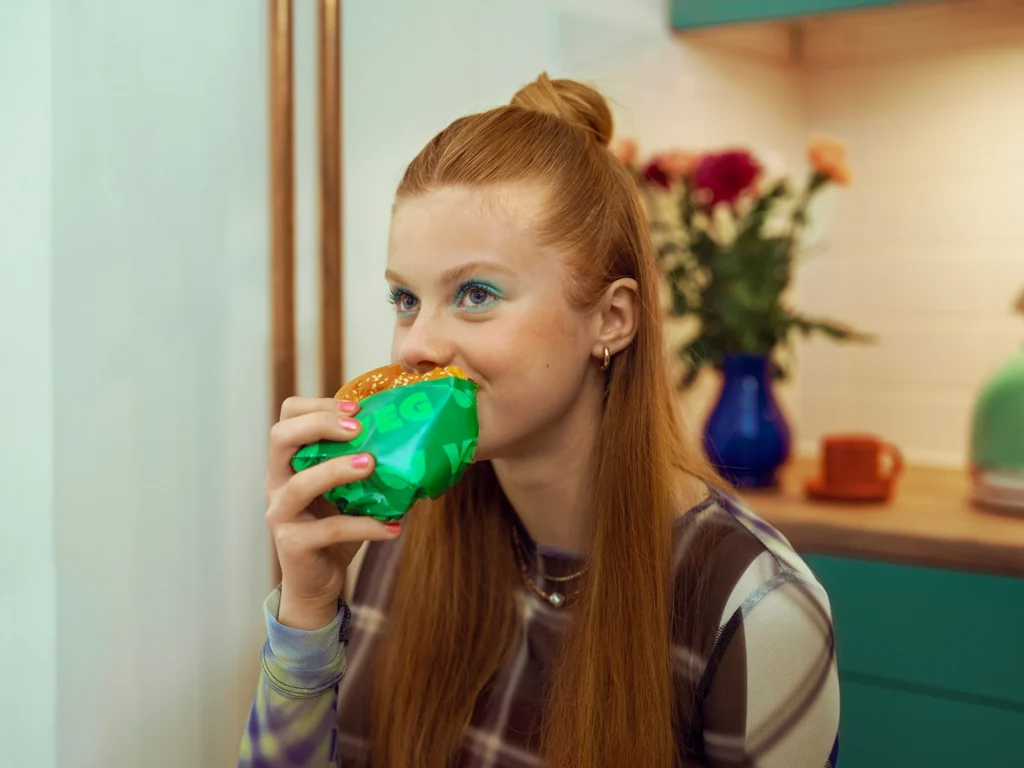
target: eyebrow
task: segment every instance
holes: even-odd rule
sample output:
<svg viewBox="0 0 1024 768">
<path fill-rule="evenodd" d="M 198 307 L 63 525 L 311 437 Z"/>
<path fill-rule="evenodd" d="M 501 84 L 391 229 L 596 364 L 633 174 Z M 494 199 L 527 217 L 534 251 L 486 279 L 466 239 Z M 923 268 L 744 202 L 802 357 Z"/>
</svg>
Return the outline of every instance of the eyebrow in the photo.
<svg viewBox="0 0 1024 768">
<path fill-rule="evenodd" d="M 445 271 L 441 276 L 440 283 L 444 285 L 459 283 L 476 274 L 483 272 L 496 273 L 508 277 L 515 277 L 515 272 L 510 268 L 497 262 L 479 260 L 469 262 Z M 396 284 L 403 285 L 409 283 L 391 269 L 385 271 L 385 279 Z"/>
</svg>

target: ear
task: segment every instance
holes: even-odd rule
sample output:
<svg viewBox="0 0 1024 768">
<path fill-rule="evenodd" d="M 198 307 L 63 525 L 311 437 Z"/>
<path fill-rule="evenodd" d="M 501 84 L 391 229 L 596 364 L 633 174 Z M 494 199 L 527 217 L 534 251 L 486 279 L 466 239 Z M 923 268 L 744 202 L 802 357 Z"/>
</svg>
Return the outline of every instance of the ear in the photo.
<svg viewBox="0 0 1024 768">
<path fill-rule="evenodd" d="M 592 353 L 598 360 L 603 360 L 605 347 L 613 355 L 619 352 L 631 343 L 637 332 L 641 307 L 638 292 L 638 283 L 632 278 L 620 278 L 609 285 L 595 312 L 595 344 Z"/>
</svg>

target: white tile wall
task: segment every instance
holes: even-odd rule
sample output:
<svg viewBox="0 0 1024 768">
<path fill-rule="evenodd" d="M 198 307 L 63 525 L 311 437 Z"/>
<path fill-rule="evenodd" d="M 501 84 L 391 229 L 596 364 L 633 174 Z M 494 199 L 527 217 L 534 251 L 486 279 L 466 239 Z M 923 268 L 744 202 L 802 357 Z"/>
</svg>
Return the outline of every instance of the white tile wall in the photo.
<svg viewBox="0 0 1024 768">
<path fill-rule="evenodd" d="M 861 14 L 813 22 L 805 28 L 804 93 L 808 128 L 842 136 L 849 144 L 855 172 L 854 185 L 832 195 L 826 249 L 800 272 L 800 304 L 809 311 L 833 314 L 880 335 L 877 346 L 839 347 L 816 341 L 802 345 L 798 423 L 802 449 L 812 450 L 822 434 L 838 431 L 874 431 L 898 443 L 911 460 L 954 465 L 964 463 L 972 404 L 981 383 L 1024 339 L 1024 321 L 1010 312 L 1012 301 L 1024 288 L 1024 36 L 1024 4 L 1007 0 L 977 0 L 884 13 Z"/>
</svg>

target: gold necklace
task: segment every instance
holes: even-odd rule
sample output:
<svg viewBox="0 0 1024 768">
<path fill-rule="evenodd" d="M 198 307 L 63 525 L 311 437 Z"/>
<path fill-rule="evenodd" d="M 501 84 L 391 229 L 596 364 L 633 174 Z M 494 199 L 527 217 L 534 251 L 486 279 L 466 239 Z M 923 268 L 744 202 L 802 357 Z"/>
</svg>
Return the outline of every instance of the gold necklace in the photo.
<svg viewBox="0 0 1024 768">
<path fill-rule="evenodd" d="M 556 591 L 549 593 L 539 587 L 530 576 L 527 564 L 528 557 L 523 543 L 518 533 L 517 527 L 513 523 L 512 534 L 514 541 L 514 555 L 524 580 L 528 587 L 536 594 L 555 608 L 560 608 L 575 599 L 575 595 L 566 595 Z M 546 577 L 550 582 L 567 582 L 582 576 L 586 569 L 585 565 L 577 572 L 568 576 L 560 577 Z"/>
</svg>

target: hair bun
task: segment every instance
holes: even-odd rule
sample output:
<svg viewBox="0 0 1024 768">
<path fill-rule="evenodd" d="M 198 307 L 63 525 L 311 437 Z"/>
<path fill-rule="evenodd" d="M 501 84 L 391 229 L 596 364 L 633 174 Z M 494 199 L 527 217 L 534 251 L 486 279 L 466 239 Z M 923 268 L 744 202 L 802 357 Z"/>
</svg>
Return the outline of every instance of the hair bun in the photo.
<svg viewBox="0 0 1024 768">
<path fill-rule="evenodd" d="M 537 79 L 520 89 L 512 98 L 511 105 L 534 111 L 553 115 L 572 125 L 584 129 L 603 146 L 609 145 L 613 132 L 613 118 L 605 98 L 594 88 L 574 80 L 566 79 L 551 79 L 543 72 Z"/>
</svg>

